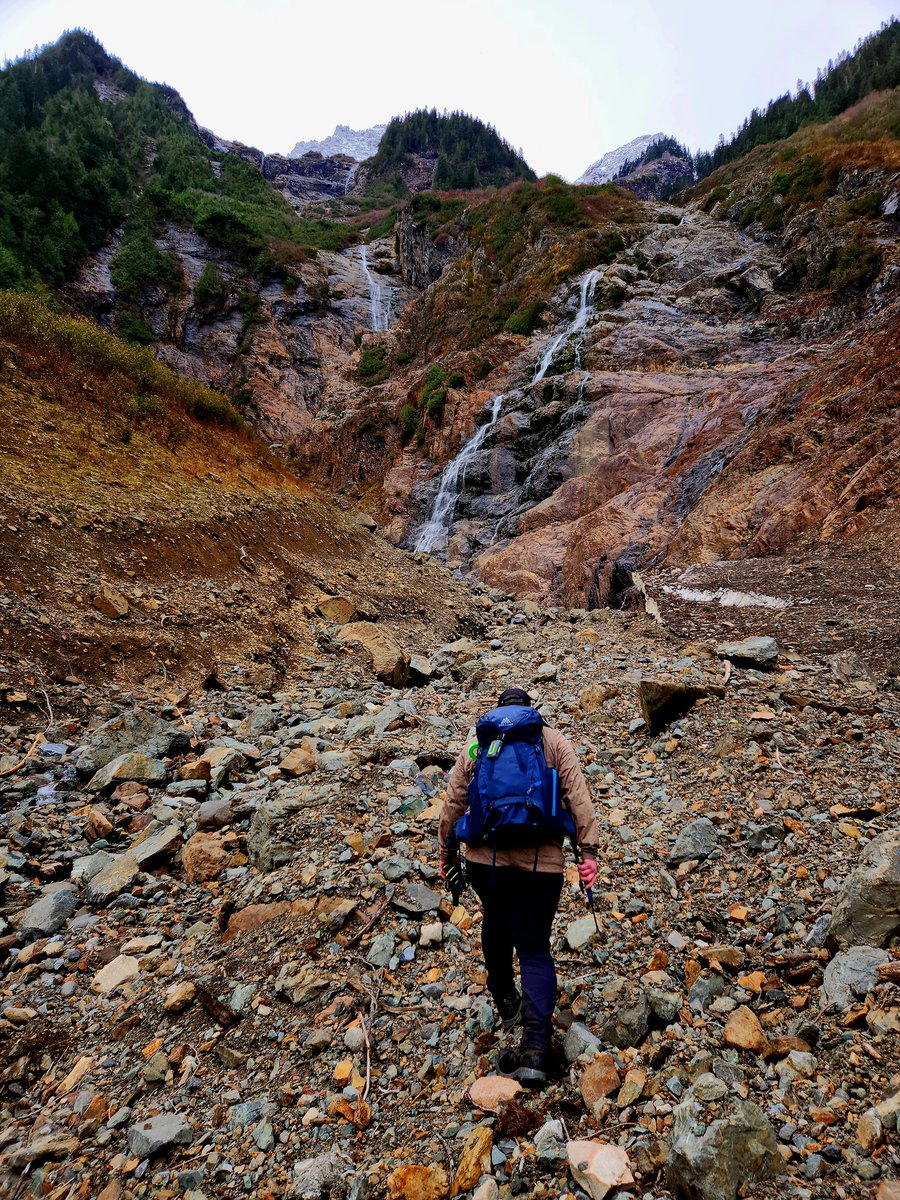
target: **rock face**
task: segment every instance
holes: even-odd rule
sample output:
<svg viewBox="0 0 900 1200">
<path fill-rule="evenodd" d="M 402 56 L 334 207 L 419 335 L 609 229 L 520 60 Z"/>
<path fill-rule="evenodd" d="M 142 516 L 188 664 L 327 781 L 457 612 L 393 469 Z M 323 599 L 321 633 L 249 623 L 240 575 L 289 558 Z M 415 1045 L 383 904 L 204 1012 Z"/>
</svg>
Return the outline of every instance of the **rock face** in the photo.
<svg viewBox="0 0 900 1200">
<path fill-rule="evenodd" d="M 411 211 L 406 207 L 401 213 L 396 226 L 396 240 L 399 265 L 402 277 L 407 284 L 418 289 L 424 289 L 437 280 L 446 268 L 465 248 L 464 240 L 450 236 L 438 245 L 430 235 L 425 225 L 416 222 Z"/>
<path fill-rule="evenodd" d="M 612 181 L 627 162 L 639 159 L 650 146 L 664 137 L 662 132 L 648 135 L 642 135 L 623 145 L 604 154 L 590 166 L 574 181 L 578 184 L 602 184 Z"/>
<path fill-rule="evenodd" d="M 310 152 L 316 152 L 324 156 L 343 155 L 351 157 L 358 161 L 362 161 L 376 154 L 387 124 L 376 125 L 364 130 L 355 130 L 345 125 L 338 124 L 332 134 L 321 140 L 297 141 L 291 152 L 291 158 L 298 158 Z"/>
<path fill-rule="evenodd" d="M 900 830 L 889 830 L 873 839 L 862 852 L 857 866 L 841 887 L 834 908 L 828 939 L 835 945 L 843 948 L 860 943 L 884 947 L 900 930 Z"/>
<path fill-rule="evenodd" d="M 666 1169 L 666 1181 L 673 1194 L 681 1200 L 734 1200 L 741 1185 L 770 1178 L 783 1171 L 775 1131 L 760 1108 L 753 1103 L 738 1101 L 731 1116 L 713 1121 L 701 1136 L 694 1131 L 700 1114 L 696 1101 L 689 1099 L 676 1107 L 674 1133 Z"/>
</svg>

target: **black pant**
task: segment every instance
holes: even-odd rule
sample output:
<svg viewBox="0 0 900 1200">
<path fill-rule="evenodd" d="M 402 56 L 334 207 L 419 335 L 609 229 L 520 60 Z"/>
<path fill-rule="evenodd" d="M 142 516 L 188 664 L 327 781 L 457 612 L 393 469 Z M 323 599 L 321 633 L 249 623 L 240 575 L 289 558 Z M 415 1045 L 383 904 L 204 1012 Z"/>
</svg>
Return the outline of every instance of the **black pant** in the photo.
<svg viewBox="0 0 900 1200">
<path fill-rule="evenodd" d="M 522 1048 L 544 1050 L 550 1046 L 552 1016 L 556 1001 L 557 979 L 550 948 L 551 927 L 561 896 L 563 874 L 554 872 L 537 872 L 506 866 L 491 866 L 469 861 L 466 868 L 469 879 L 483 906 L 482 947 L 488 978 L 488 988 L 496 1002 L 514 996 L 513 950 L 518 954 L 522 984 L 523 1008 Z"/>
</svg>

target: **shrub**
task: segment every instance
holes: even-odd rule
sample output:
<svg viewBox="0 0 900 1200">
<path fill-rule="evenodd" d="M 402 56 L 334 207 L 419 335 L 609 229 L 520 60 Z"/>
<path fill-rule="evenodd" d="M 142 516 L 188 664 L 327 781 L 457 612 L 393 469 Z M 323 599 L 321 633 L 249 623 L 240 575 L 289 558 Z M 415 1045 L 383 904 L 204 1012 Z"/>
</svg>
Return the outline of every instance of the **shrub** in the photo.
<svg viewBox="0 0 900 1200">
<path fill-rule="evenodd" d="M 877 218 L 881 215 L 883 203 L 882 195 L 874 190 L 863 195 L 856 197 L 847 203 L 844 210 L 847 217 Z"/>
<path fill-rule="evenodd" d="M 504 328 L 512 333 L 529 335 L 542 325 L 541 317 L 544 305 L 542 301 L 536 300 L 519 309 L 506 320 Z"/>
<path fill-rule="evenodd" d="M 479 381 L 487 377 L 494 369 L 493 364 L 488 360 L 483 358 L 476 361 L 473 370 L 474 378 Z"/>
<path fill-rule="evenodd" d="M 411 439 L 417 427 L 419 420 L 419 414 L 415 405 L 410 402 L 406 402 L 400 409 L 399 418 L 401 433 L 401 439 L 404 444 L 408 443 Z"/>
<path fill-rule="evenodd" d="M 407 348 L 403 348 L 396 353 L 395 358 L 396 364 L 403 366 L 407 365 L 413 361 L 414 356 L 413 351 Z"/>
<path fill-rule="evenodd" d="M 197 308 L 210 312 L 218 312 L 223 309 L 227 296 L 227 286 L 221 272 L 215 264 L 208 262 L 204 267 L 198 280 L 194 292 L 194 302 Z"/>
<path fill-rule="evenodd" d="M 375 382 L 375 377 L 380 375 L 384 371 L 386 359 L 386 352 L 384 345 L 367 345 L 362 352 L 358 368 L 358 374 L 361 380 L 369 382 Z"/>
<path fill-rule="evenodd" d="M 447 378 L 445 372 L 436 365 L 431 365 L 426 372 L 421 395 L 421 401 L 427 415 L 434 417 L 438 423 L 442 419 L 447 393 Z"/>
<path fill-rule="evenodd" d="M 836 292 L 862 292 L 873 282 L 880 272 L 882 261 L 881 252 L 873 246 L 858 242 L 851 242 L 839 248 L 832 248 L 826 255 L 820 265 L 816 281 L 818 286 L 831 286 Z"/>
<path fill-rule="evenodd" d="M 459 371 L 454 371 L 449 376 L 448 381 L 448 385 L 453 388 L 460 388 L 465 386 L 466 382 L 464 374 Z"/>
</svg>

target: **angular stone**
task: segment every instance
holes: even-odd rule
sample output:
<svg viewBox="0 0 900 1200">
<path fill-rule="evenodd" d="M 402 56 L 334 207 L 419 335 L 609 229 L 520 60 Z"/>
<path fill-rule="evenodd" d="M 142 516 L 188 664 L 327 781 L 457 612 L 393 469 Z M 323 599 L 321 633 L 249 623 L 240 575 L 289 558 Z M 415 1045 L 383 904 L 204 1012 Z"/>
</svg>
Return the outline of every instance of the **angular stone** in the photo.
<svg viewBox="0 0 900 1200">
<path fill-rule="evenodd" d="M 674 1196 L 680 1200 L 736 1200 L 739 1187 L 774 1177 L 784 1172 L 775 1130 L 757 1105 L 749 1102 L 737 1101 L 733 1114 L 714 1121 L 699 1136 L 695 1130 L 704 1128 L 700 1108 L 696 1100 L 690 1097 L 674 1109 L 674 1127 L 666 1171 L 666 1181 Z"/>
<path fill-rule="evenodd" d="M 387 1179 L 387 1192 L 388 1200 L 446 1200 L 449 1194 L 449 1179 L 443 1167 L 414 1164 L 406 1164 L 395 1169 Z"/>
<path fill-rule="evenodd" d="M 103 581 L 92 599 L 93 607 L 103 615 L 113 619 L 118 619 L 127 615 L 129 611 L 129 604 L 126 598 L 114 587 L 106 581 Z"/>
<path fill-rule="evenodd" d="M 608 1054 L 598 1054 L 591 1060 L 583 1073 L 579 1082 L 579 1087 L 583 1100 L 590 1110 L 598 1100 L 603 1099 L 619 1089 L 621 1084 L 621 1078 L 613 1057 Z"/>
<path fill-rule="evenodd" d="M 79 1142 L 77 1138 L 64 1133 L 55 1133 L 38 1137 L 24 1146 L 16 1147 L 7 1152 L 0 1161 L 0 1166 L 7 1170 L 20 1171 L 27 1166 L 51 1159 L 69 1158 L 78 1152 Z"/>
<path fill-rule="evenodd" d="M 595 1034 L 583 1024 L 574 1022 L 566 1032 L 563 1043 L 565 1056 L 569 1062 L 574 1062 L 589 1049 L 598 1048 L 600 1044 L 599 1040 Z"/>
<path fill-rule="evenodd" d="M 621 1109 L 631 1106 L 641 1097 L 647 1080 L 647 1070 L 637 1067 L 628 1071 L 617 1099 L 617 1105 Z"/>
<path fill-rule="evenodd" d="M 646 1036 L 649 1024 L 650 1006 L 646 996 L 641 989 L 630 984 L 623 994 L 619 1005 L 604 1024 L 601 1030 L 601 1040 L 620 1049 L 635 1047 L 641 1044 Z"/>
<path fill-rule="evenodd" d="M 684 861 L 705 859 L 716 849 L 718 840 L 717 830 L 713 822 L 708 817 L 700 817 L 683 828 L 678 834 L 668 859 L 669 863 L 674 864 Z"/>
<path fill-rule="evenodd" d="M 593 918 L 589 916 L 585 916 L 570 922 L 566 929 L 565 938 L 567 944 L 571 950 L 579 950 L 589 945 L 596 935 L 596 928 Z"/>
<path fill-rule="evenodd" d="M 176 1113 L 163 1113 L 159 1115 L 133 1125 L 129 1129 L 127 1139 L 130 1152 L 143 1160 L 174 1145 L 181 1146 L 190 1146 L 194 1138 L 194 1128 L 183 1115 Z"/>
<path fill-rule="evenodd" d="M 593 1140 L 577 1140 L 568 1142 L 566 1146 L 570 1170 L 577 1184 L 594 1200 L 605 1200 L 611 1191 L 623 1187 L 630 1187 L 634 1182 L 627 1153 L 621 1148 L 612 1144 Z"/>
<path fill-rule="evenodd" d="M 485 1111 L 492 1112 L 497 1112 L 501 1105 L 522 1091 L 522 1086 L 513 1078 L 501 1075 L 480 1076 L 470 1085 L 467 1095 L 473 1105 Z"/>
<path fill-rule="evenodd" d="M 87 785 L 87 792 L 96 793 L 114 787 L 124 781 L 133 781 L 152 784 L 165 782 L 166 770 L 163 762 L 138 751 L 132 751 L 121 755 L 113 759 L 97 771 Z"/>
<path fill-rule="evenodd" d="M 345 596 L 326 597 L 317 604 L 318 611 L 326 620 L 338 625 L 346 625 L 355 620 L 357 614 L 354 602 Z"/>
<path fill-rule="evenodd" d="M 163 1010 L 171 1014 L 176 1014 L 182 1012 L 194 1001 L 196 994 L 196 985 L 190 981 L 185 981 L 175 985 L 167 991 L 163 1004 Z"/>
<path fill-rule="evenodd" d="M 76 889 L 68 885 L 45 892 L 31 905 L 27 908 L 18 921 L 18 933 L 21 938 L 45 937 L 60 930 L 78 908 L 79 900 Z"/>
<path fill-rule="evenodd" d="M 758 1019 L 753 1011 L 746 1006 L 742 1006 L 733 1011 L 726 1022 L 724 1033 L 724 1040 L 728 1046 L 761 1055 L 765 1050 L 767 1043 L 767 1038 Z"/>
<path fill-rule="evenodd" d="M 317 758 L 314 750 L 304 745 L 293 749 L 280 761 L 279 768 L 283 774 L 293 777 L 309 774 L 317 770 Z"/>
<path fill-rule="evenodd" d="M 394 686 L 403 686 L 408 679 L 410 661 L 408 655 L 387 631 L 368 622 L 357 621 L 344 625 L 339 631 L 335 640 L 341 643 L 360 645 L 371 663 L 373 672 L 377 677 Z"/>
<path fill-rule="evenodd" d="M 404 912 L 414 915 L 421 915 L 435 911 L 439 908 L 441 899 L 440 894 L 423 884 L 410 883 L 395 892 L 391 899 L 391 905 Z"/>
<path fill-rule="evenodd" d="M 115 862 L 115 856 L 101 849 L 92 854 L 79 857 L 73 863 L 70 877 L 73 883 L 87 883 L 97 875 Z"/>
<path fill-rule="evenodd" d="M 841 948 L 862 944 L 885 947 L 891 938 L 900 934 L 900 828 L 893 828 L 875 837 L 862 851 L 856 867 L 841 887 L 835 902 L 828 937 L 832 945 Z"/>
<path fill-rule="evenodd" d="M 268 922 L 286 914 L 290 908 L 289 902 L 284 901 L 268 903 L 248 905 L 231 916 L 222 938 L 223 944 L 233 939 L 238 933 L 252 931 L 261 927 Z"/>
<path fill-rule="evenodd" d="M 132 854 L 126 853 L 117 857 L 103 870 L 90 880 L 85 890 L 85 899 L 94 907 L 102 908 L 132 885 L 141 871 Z"/>
<path fill-rule="evenodd" d="M 738 665 L 765 668 L 773 666 L 777 660 L 780 650 L 777 642 L 772 637 L 751 637 L 738 642 L 726 642 L 718 644 L 715 651 L 718 657 L 727 658 Z"/>
<path fill-rule="evenodd" d="M 206 801 L 200 804 L 196 818 L 198 829 L 219 829 L 231 823 L 233 816 L 231 800 L 223 797 Z"/>
<path fill-rule="evenodd" d="M 863 999 L 875 987 L 879 980 L 877 969 L 880 964 L 890 961 L 889 952 L 873 946 L 857 945 L 837 954 L 828 965 L 824 973 L 821 992 L 823 1004 L 843 1010 L 851 1006 L 856 999 Z"/>
<path fill-rule="evenodd" d="M 129 848 L 128 853 L 142 868 L 158 859 L 173 855 L 181 845 L 182 837 L 181 829 L 173 823 L 150 826 L 139 839 L 133 842 Z"/>
<path fill-rule="evenodd" d="M 394 953 L 396 943 L 392 933 L 382 933 L 373 938 L 365 960 L 371 965 L 377 967 L 387 967 Z"/>
<path fill-rule="evenodd" d="M 131 751 L 139 750 L 151 757 L 160 758 L 187 751 L 190 747 L 190 732 L 166 722 L 141 708 L 135 708 L 105 723 L 88 736 L 77 755 L 76 766 L 81 775 L 92 774 L 117 757 Z"/>
<path fill-rule="evenodd" d="M 109 962 L 95 974 L 91 984 L 91 992 L 102 995 L 108 995 L 121 985 L 138 975 L 140 968 L 138 959 L 131 956 L 120 954 Z"/>
<path fill-rule="evenodd" d="M 219 835 L 202 832 L 198 832 L 189 839 L 182 851 L 182 865 L 189 882 L 207 882 L 216 878 L 229 862 L 231 855 L 224 845 Z"/>
<path fill-rule="evenodd" d="M 233 747 L 222 743 L 212 743 L 198 761 L 208 767 L 209 773 L 208 778 L 211 790 L 217 790 L 228 776 L 231 770 L 241 761 L 242 753 Z"/>
<path fill-rule="evenodd" d="M 456 1168 L 451 1195 L 456 1196 L 475 1187 L 482 1175 L 491 1174 L 491 1153 L 493 1145 L 493 1132 L 488 1126 L 480 1125 L 474 1127 L 464 1140 L 462 1151 Z"/>
</svg>

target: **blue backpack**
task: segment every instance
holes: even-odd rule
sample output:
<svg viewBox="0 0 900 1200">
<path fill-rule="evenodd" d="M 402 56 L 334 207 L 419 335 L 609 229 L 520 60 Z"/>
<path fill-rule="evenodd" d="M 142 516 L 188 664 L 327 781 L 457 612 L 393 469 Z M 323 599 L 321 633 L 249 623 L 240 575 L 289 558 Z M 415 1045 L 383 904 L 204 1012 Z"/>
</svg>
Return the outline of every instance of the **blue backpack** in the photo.
<svg viewBox="0 0 900 1200">
<path fill-rule="evenodd" d="M 474 772 L 468 788 L 468 808 L 453 829 L 459 841 L 472 845 L 491 845 L 494 849 L 518 846 L 537 846 L 568 835 L 573 841 L 576 833 L 574 823 L 559 794 L 557 770 L 547 767 L 543 750 L 543 719 L 538 711 L 530 707 L 511 705 L 494 709 L 478 720 L 476 730 L 478 746 Z"/>
</svg>

